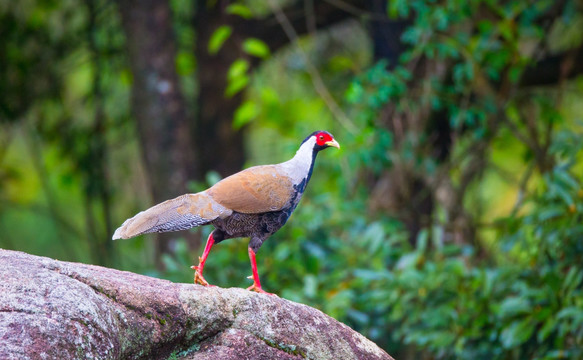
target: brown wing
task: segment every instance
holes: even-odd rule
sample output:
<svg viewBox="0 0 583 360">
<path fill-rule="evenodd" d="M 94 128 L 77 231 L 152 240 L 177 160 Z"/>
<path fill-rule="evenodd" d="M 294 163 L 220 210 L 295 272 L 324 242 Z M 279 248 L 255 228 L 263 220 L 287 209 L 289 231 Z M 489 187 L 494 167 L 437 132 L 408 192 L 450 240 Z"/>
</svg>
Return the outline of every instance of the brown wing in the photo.
<svg viewBox="0 0 583 360">
<path fill-rule="evenodd" d="M 276 165 L 266 165 L 253 167 L 237 173 L 222 180 L 206 191 L 216 202 L 225 207 L 238 212 L 245 213 L 260 213 L 280 210 L 288 204 L 293 192 L 292 180 L 287 176 L 278 173 Z"/>
</svg>

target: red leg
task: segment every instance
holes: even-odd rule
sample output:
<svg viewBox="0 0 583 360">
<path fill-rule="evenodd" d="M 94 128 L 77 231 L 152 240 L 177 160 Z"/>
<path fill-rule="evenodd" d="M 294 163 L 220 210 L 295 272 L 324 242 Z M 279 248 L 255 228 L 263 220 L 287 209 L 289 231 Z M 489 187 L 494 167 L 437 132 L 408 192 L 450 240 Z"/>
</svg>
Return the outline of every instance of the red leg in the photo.
<svg viewBox="0 0 583 360">
<path fill-rule="evenodd" d="M 195 270 L 194 278 L 194 282 L 205 286 L 212 286 L 204 279 L 203 275 L 203 271 L 205 263 L 211 249 L 214 244 L 214 240 L 212 231 L 208 238 L 202 257 L 199 257 L 199 266 L 192 266 L 191 268 Z"/>
<path fill-rule="evenodd" d="M 261 286 L 260 281 L 257 270 L 256 259 L 255 252 L 249 246 L 248 251 L 251 263 L 252 271 L 253 275 L 252 278 L 254 282 L 253 286 L 248 287 L 247 290 L 254 291 L 271 295 L 275 295 L 275 294 L 264 291 Z"/>
</svg>

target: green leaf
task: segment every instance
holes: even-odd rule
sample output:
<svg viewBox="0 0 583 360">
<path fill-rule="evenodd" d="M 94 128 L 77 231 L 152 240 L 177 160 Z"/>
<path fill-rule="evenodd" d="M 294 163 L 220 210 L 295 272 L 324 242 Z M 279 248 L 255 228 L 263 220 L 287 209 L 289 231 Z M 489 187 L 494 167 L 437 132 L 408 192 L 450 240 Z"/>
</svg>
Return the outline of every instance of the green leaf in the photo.
<svg viewBox="0 0 583 360">
<path fill-rule="evenodd" d="M 554 316 L 550 316 L 545 322 L 541 329 L 539 331 L 537 335 L 538 342 L 541 343 L 545 340 L 554 329 L 557 321 L 555 317 Z"/>
<path fill-rule="evenodd" d="M 448 347 L 452 346 L 452 345 L 456 339 L 456 335 L 452 333 L 443 331 L 439 331 L 432 334 L 431 339 L 432 345 L 441 348 Z"/>
<path fill-rule="evenodd" d="M 227 78 L 231 81 L 243 76 L 246 76 L 248 70 L 250 66 L 248 61 L 244 59 L 236 59 L 231 65 L 229 69 L 227 74 Z"/>
<path fill-rule="evenodd" d="M 563 309 L 557 314 L 557 319 L 562 319 L 569 318 L 580 322 L 583 318 L 583 309 L 581 309 L 575 306 L 571 306 Z"/>
<path fill-rule="evenodd" d="M 337 55 L 330 58 L 329 62 L 329 66 L 332 71 L 340 72 L 353 69 L 355 66 L 354 61 L 351 57 L 345 56 Z"/>
<path fill-rule="evenodd" d="M 242 48 L 243 46 L 243 51 L 250 55 L 255 56 L 261 58 L 267 58 L 270 54 L 269 48 L 266 43 L 259 39 L 255 38 L 247 38 L 243 43 Z"/>
<path fill-rule="evenodd" d="M 225 91 L 225 96 L 231 97 L 246 87 L 249 82 L 249 76 L 246 74 L 250 66 L 248 61 L 244 59 L 236 59 L 231 65 L 228 71 L 227 75 L 228 81 L 228 85 Z"/>
<path fill-rule="evenodd" d="M 177 73 L 182 76 L 187 76 L 193 74 L 196 67 L 196 60 L 193 54 L 189 52 L 182 51 L 177 54 L 176 59 L 176 65 Z"/>
<path fill-rule="evenodd" d="M 247 100 L 237 109 L 234 115 L 234 119 L 232 125 L 233 129 L 237 130 L 255 118 L 259 113 L 259 108 L 256 103 L 250 100 Z"/>
<path fill-rule="evenodd" d="M 367 245 L 369 254 L 374 254 L 378 252 L 383 243 L 385 239 L 385 233 L 383 229 L 382 224 L 378 222 L 374 222 L 369 225 L 362 235 L 362 241 Z"/>
<path fill-rule="evenodd" d="M 246 74 L 250 66 L 248 61 L 244 59 L 236 59 L 231 65 L 227 73 L 228 83 L 225 93 L 225 97 L 231 97 L 246 87 L 249 82 L 249 76 Z"/>
<path fill-rule="evenodd" d="M 580 270 L 575 267 L 572 267 L 567 274 L 563 282 L 562 290 L 565 291 L 569 291 L 577 288 L 583 279 L 583 270 Z"/>
<path fill-rule="evenodd" d="M 402 256 L 398 261 L 396 265 L 396 269 L 402 270 L 416 266 L 419 260 L 421 255 L 420 254 L 416 252 L 411 252 L 413 253 L 408 253 Z"/>
<path fill-rule="evenodd" d="M 538 220 L 542 222 L 546 221 L 564 214 L 564 210 L 563 207 L 559 206 L 548 206 L 550 207 L 543 208 L 538 214 Z"/>
<path fill-rule="evenodd" d="M 208 47 L 208 52 L 211 54 L 216 54 L 220 49 L 224 43 L 230 36 L 232 32 L 232 28 L 227 25 L 223 25 L 218 28 L 215 31 L 211 36 L 209 40 Z"/>
<path fill-rule="evenodd" d="M 309 274 L 304 276 L 304 292 L 307 297 L 315 297 L 317 293 L 318 285 L 317 277 L 311 274 Z"/>
<path fill-rule="evenodd" d="M 246 74 L 230 81 L 225 91 L 225 96 L 230 97 L 231 97 L 239 92 L 245 88 L 249 82 L 249 78 Z"/>
<path fill-rule="evenodd" d="M 509 317 L 520 314 L 529 313 L 531 310 L 531 306 L 527 299 L 520 297 L 509 297 L 504 300 L 500 306 L 499 313 L 501 317 Z"/>
<path fill-rule="evenodd" d="M 568 172 L 561 169 L 556 169 L 553 171 L 553 175 L 560 181 L 571 188 L 571 190 L 575 190 L 579 189 L 580 185 L 579 184 Z"/>
<path fill-rule="evenodd" d="M 498 29 L 503 38 L 509 42 L 513 43 L 514 37 L 514 24 L 511 20 L 507 19 L 498 23 Z"/>
<path fill-rule="evenodd" d="M 566 205 L 570 205 L 575 203 L 574 202 L 573 198 L 565 188 L 557 183 L 555 183 L 553 189 L 560 198 L 564 201 Z"/>
<path fill-rule="evenodd" d="M 404 18 L 408 17 L 409 13 L 409 8 L 408 1 L 406 0 L 389 0 L 387 6 L 387 13 L 391 19 L 392 18 L 402 17 Z"/>
<path fill-rule="evenodd" d="M 417 239 L 417 252 L 422 253 L 426 250 L 429 237 L 429 233 L 427 228 L 421 230 L 418 234 Z"/>
<path fill-rule="evenodd" d="M 120 72 L 119 76 L 121 84 L 125 85 L 126 86 L 130 86 L 133 82 L 133 74 L 127 69 L 122 69 Z"/>
<path fill-rule="evenodd" d="M 380 270 L 360 269 L 354 269 L 353 273 L 355 277 L 368 281 L 385 280 L 391 280 L 392 276 L 390 272 L 386 270 Z"/>
<path fill-rule="evenodd" d="M 353 83 L 350 83 L 346 92 L 345 97 L 348 102 L 352 104 L 355 104 L 361 101 L 364 95 L 364 90 L 362 86 L 359 82 L 355 81 L 351 82 Z"/>
<path fill-rule="evenodd" d="M 530 318 L 526 318 L 521 321 L 516 321 L 511 324 L 504 329 L 501 334 L 500 339 L 504 348 L 512 348 L 517 346 L 523 343 L 529 339 L 533 332 L 535 328 L 531 322 Z"/>
<path fill-rule="evenodd" d="M 245 5 L 241 3 L 234 3 L 227 6 L 226 11 L 228 13 L 233 15 L 237 15 L 245 19 L 249 19 L 249 18 L 253 17 L 253 15 L 250 9 Z"/>
<path fill-rule="evenodd" d="M 511 66 L 508 75 L 510 80 L 513 84 L 517 83 L 520 79 L 520 77 L 522 74 L 522 67 L 515 66 Z"/>
</svg>

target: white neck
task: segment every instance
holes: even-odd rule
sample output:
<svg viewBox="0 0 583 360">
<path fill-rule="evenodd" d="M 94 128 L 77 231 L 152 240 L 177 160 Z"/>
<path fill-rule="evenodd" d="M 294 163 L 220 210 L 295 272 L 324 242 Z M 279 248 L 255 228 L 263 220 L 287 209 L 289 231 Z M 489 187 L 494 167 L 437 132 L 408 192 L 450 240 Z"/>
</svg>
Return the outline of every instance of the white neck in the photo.
<svg viewBox="0 0 583 360">
<path fill-rule="evenodd" d="M 300 183 L 308 174 L 313 160 L 313 151 L 316 141 L 315 136 L 312 136 L 302 144 L 296 153 L 293 158 L 281 164 L 284 169 L 289 177 L 292 178 L 293 183 L 296 184 Z"/>
<path fill-rule="evenodd" d="M 313 135 L 301 145 L 294 156 L 290 161 L 293 160 L 301 162 L 308 165 L 308 169 L 312 162 L 313 150 L 316 143 L 316 139 Z"/>
</svg>

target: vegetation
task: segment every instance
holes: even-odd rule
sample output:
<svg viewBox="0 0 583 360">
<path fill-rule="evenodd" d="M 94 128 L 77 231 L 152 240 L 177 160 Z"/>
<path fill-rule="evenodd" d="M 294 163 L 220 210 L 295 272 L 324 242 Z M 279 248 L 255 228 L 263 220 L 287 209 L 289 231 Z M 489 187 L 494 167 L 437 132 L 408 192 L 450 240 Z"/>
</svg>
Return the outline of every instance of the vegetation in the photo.
<svg viewBox="0 0 583 360">
<path fill-rule="evenodd" d="M 583 118 L 583 8 L 580 1 L 515 0 L 223 1 L 106 1 L 0 0 L 0 209 L 0 247 L 67 260 L 99 264 L 185 282 L 193 281 L 190 267 L 201 251 L 200 244 L 211 228 L 113 243 L 109 240 L 116 226 L 139 210 L 187 191 L 198 191 L 245 166 L 287 160 L 305 136 L 318 128 L 332 131 L 343 150 L 322 154 L 303 201 L 286 226 L 264 244 L 257 257 L 264 287 L 284 297 L 316 307 L 357 329 L 399 359 L 574 359 L 583 357 Z M 214 247 L 204 272 L 208 281 L 223 286 L 247 286 L 248 261 L 245 241 L 231 240 Z"/>
</svg>

